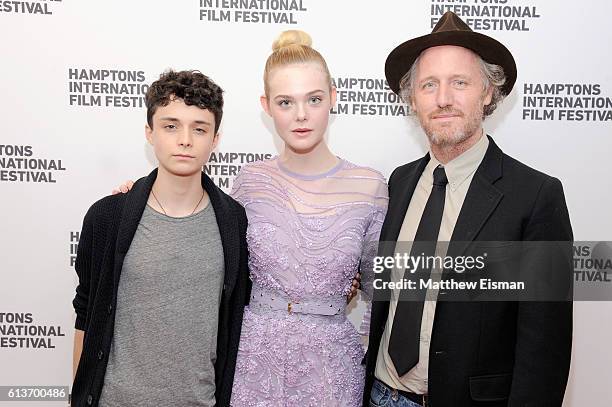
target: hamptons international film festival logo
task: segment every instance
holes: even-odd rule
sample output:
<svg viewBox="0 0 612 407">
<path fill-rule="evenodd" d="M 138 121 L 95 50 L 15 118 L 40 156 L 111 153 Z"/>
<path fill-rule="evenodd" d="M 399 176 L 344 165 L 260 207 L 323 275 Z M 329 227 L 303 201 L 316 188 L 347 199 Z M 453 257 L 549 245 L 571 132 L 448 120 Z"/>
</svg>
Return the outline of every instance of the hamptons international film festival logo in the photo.
<svg viewBox="0 0 612 407">
<path fill-rule="evenodd" d="M 574 121 L 597 122 L 607 122 L 612 121 L 612 98 L 604 93 L 602 85 L 598 83 L 523 83 L 522 119 L 530 121 Z"/>
<path fill-rule="evenodd" d="M 109 69 L 70 67 L 67 71 L 68 102 L 70 106 L 76 106 L 96 108 L 145 108 L 145 95 L 149 87 L 145 82 L 146 78 L 144 71 L 140 70 L 130 70 L 113 68 Z"/>
<path fill-rule="evenodd" d="M 67 171 L 61 159 L 54 158 L 52 159 L 38 157 L 33 146 L 27 145 L 8 145 L 0 144 L 0 182 L 37 183 L 56 183 L 60 172 Z"/>
<path fill-rule="evenodd" d="M 205 172 L 215 183 L 219 187 L 226 191 L 230 191 L 234 179 L 244 164 L 269 159 L 272 157 L 272 153 L 233 152 L 212 152 L 207 164 L 203 167 Z"/>
<path fill-rule="evenodd" d="M 237 23 L 276 24 L 298 24 L 300 15 L 308 10 L 305 6 L 305 0 L 199 0 L 199 17 L 200 21 L 214 22 Z"/>
<path fill-rule="evenodd" d="M 577 242 L 574 246 L 573 261 L 575 282 L 594 283 L 612 283 L 612 242 Z"/>
<path fill-rule="evenodd" d="M 60 3 L 64 0 L 49 0 L 27 1 L 23 1 L 9 0 L 11 1 L 2 0 L 0 3 L 0 13 L 26 14 L 33 15 L 52 15 L 55 8 L 56 3 Z"/>
<path fill-rule="evenodd" d="M 331 111 L 332 114 L 341 115 L 361 115 L 392 116 L 407 116 L 409 112 L 408 106 L 403 102 L 399 96 L 391 91 L 385 79 L 352 77 L 336 77 L 332 79 L 332 84 L 337 88 L 337 100 L 336 105 Z"/>
<path fill-rule="evenodd" d="M 30 312 L 0 312 L 0 348 L 33 349 L 56 349 L 56 339 L 62 337 L 66 336 L 64 331 L 60 325 L 49 324 L 48 321 L 42 321 Z"/>
<path fill-rule="evenodd" d="M 541 18 L 538 8 L 532 4 L 519 4 L 520 2 L 513 0 L 431 0 L 430 11 L 431 9 L 431 28 L 434 28 L 443 14 L 449 11 L 453 12 L 459 16 L 473 31 L 529 31 L 533 20 Z"/>
</svg>

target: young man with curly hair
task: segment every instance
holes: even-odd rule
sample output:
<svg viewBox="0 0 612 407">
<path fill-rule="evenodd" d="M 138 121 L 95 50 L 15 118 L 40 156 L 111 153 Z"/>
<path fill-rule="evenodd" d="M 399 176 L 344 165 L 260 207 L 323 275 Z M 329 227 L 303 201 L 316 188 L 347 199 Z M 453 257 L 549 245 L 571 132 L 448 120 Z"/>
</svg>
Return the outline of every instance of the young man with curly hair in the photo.
<svg viewBox="0 0 612 407">
<path fill-rule="evenodd" d="M 146 137 L 153 148 L 160 165 L 148 175 L 136 182 L 129 193 L 109 196 L 98 201 L 88 210 L 83 223 L 76 264 L 79 282 L 73 304 L 76 312 L 75 359 L 78 363 L 72 391 L 72 405 L 81 406 L 225 406 L 229 404 L 244 306 L 249 290 L 246 241 L 246 216 L 243 208 L 220 190 L 202 170 L 218 141 L 218 132 L 223 110 L 222 89 L 198 71 L 168 71 L 152 84 L 146 95 L 147 114 Z"/>
</svg>

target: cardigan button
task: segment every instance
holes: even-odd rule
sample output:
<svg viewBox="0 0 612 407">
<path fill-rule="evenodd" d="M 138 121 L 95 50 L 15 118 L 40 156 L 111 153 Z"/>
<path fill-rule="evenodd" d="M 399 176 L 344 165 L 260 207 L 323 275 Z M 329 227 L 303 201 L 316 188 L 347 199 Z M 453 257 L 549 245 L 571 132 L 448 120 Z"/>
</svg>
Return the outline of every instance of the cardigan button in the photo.
<svg viewBox="0 0 612 407">
<path fill-rule="evenodd" d="M 88 395 L 87 399 L 87 403 L 88 405 L 92 405 L 93 401 L 93 397 L 90 393 L 90 395 Z"/>
<path fill-rule="evenodd" d="M 101 349 L 98 353 L 98 359 L 101 360 L 102 360 L 102 359 L 104 355 L 104 353 Z"/>
<path fill-rule="evenodd" d="M 108 306 L 108 314 L 110 315 L 112 314 L 112 310 L 113 308 L 112 304 Z"/>
</svg>

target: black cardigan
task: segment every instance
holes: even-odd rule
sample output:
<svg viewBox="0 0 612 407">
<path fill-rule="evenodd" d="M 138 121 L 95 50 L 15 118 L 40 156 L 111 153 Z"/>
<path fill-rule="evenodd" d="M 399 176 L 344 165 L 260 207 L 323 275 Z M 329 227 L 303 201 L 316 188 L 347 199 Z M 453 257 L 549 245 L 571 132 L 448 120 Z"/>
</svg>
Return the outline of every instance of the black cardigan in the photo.
<svg viewBox="0 0 612 407">
<path fill-rule="evenodd" d="M 72 406 L 97 406 L 102 389 L 114 330 L 115 307 L 119 280 L 124 259 L 139 223 L 157 174 L 155 169 L 150 175 L 137 181 L 129 193 L 108 196 L 93 204 L 84 218 L 75 266 L 79 279 L 73 304 L 77 315 L 74 328 L 85 331 L 82 353 L 72 390 Z M 220 305 L 217 344 L 217 357 L 215 365 L 216 402 L 218 406 L 229 406 L 244 308 L 250 294 L 250 281 L 248 275 L 248 254 L 246 240 L 247 219 L 244 209 L 234 200 L 218 188 L 209 177 L 202 173 L 202 185 L 208 194 L 216 216 L 223 248 L 225 271 L 223 290 Z"/>
</svg>

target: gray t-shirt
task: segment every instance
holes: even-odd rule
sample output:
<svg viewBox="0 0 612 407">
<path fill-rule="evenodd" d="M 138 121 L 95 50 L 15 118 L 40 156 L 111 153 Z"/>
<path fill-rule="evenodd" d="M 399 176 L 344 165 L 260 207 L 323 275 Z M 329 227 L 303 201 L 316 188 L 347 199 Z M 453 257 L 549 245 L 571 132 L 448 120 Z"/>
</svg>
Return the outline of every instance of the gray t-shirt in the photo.
<svg viewBox="0 0 612 407">
<path fill-rule="evenodd" d="M 214 406 L 216 348 L 218 324 L 218 313 L 224 274 L 224 255 L 214 211 L 211 204 L 196 214 L 181 218 L 169 217 L 146 207 L 124 262 L 118 289 L 114 334 L 100 402 L 101 407 L 148 406 Z"/>
</svg>

